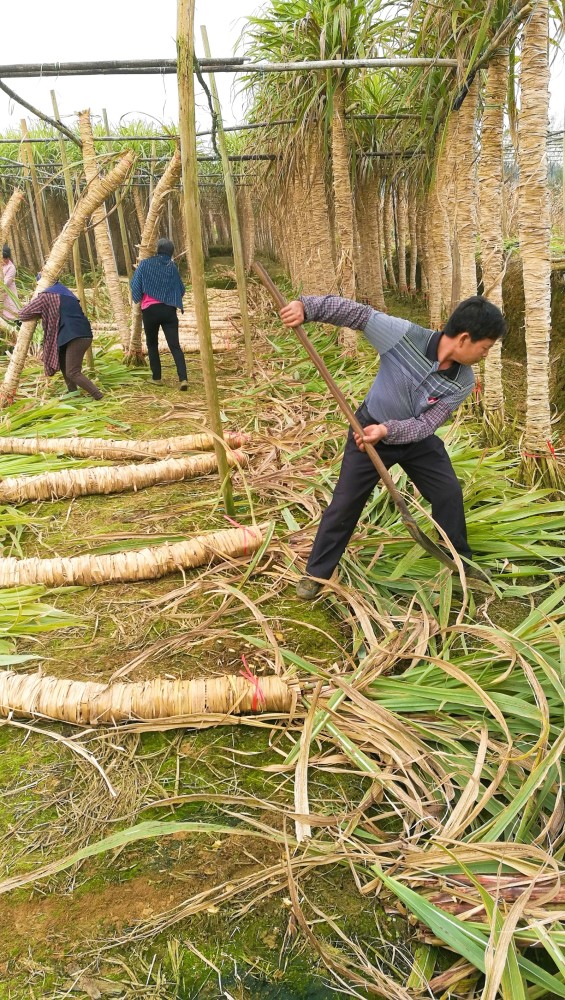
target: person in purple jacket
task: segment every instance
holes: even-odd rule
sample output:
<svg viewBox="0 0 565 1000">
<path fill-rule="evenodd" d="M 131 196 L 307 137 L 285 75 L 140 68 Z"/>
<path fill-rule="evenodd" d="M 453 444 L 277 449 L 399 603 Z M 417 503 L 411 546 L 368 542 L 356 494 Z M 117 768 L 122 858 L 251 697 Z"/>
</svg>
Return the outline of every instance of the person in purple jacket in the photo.
<svg viewBox="0 0 565 1000">
<path fill-rule="evenodd" d="M 356 415 L 364 431 L 363 438 L 349 430 L 338 481 L 330 504 L 324 511 L 303 576 L 297 586 L 297 595 L 305 600 L 315 598 L 338 564 L 379 476 L 364 450 L 364 442 L 373 444 L 387 469 L 398 463 L 431 505 L 432 514 L 464 561 L 473 559 L 467 536 L 462 491 L 443 443 L 434 433 L 475 387 L 472 366 L 486 357 L 493 344 L 506 333 L 506 323 L 499 308 L 481 296 L 472 296 L 459 304 L 441 331 L 430 331 L 408 320 L 386 315 L 368 306 L 335 296 L 304 296 L 287 304 L 279 313 L 284 325 L 292 327 L 311 320 L 361 330 L 380 355 L 379 371 Z M 465 567 L 468 579 L 488 579 L 488 574 L 473 566 Z"/>
</svg>

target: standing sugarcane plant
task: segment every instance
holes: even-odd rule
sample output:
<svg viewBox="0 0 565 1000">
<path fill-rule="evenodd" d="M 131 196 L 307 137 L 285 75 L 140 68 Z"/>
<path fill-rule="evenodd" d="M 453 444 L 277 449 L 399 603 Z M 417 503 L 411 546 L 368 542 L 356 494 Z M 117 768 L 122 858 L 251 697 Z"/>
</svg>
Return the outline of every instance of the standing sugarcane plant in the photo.
<svg viewBox="0 0 565 1000">
<path fill-rule="evenodd" d="M 202 368 L 210 428 L 217 437 L 215 449 L 226 511 L 230 514 L 235 513 L 229 470 L 223 445 L 222 427 L 213 355 L 209 314 L 204 271 L 197 165 L 194 82 L 193 72 L 194 52 L 194 12 L 195 0 L 178 0 L 177 15 L 177 73 L 179 97 L 179 129 L 181 144 L 183 195 L 183 210 L 188 247 L 195 311 L 198 328 Z"/>
<path fill-rule="evenodd" d="M 125 351 L 129 341 L 129 331 L 126 311 L 114 254 L 110 238 L 105 208 L 102 204 L 93 212 L 92 221 L 98 258 L 103 268 L 110 301 L 121 342 Z M 89 185 L 99 177 L 89 109 L 79 113 L 79 126 L 83 147 L 83 156 L 85 175 Z"/>
<path fill-rule="evenodd" d="M 181 172 L 181 158 L 180 151 L 177 147 L 163 175 L 156 186 L 151 199 L 147 216 L 143 225 L 136 266 L 143 260 L 151 256 L 155 253 L 158 236 L 158 228 L 163 211 L 171 192 L 176 186 L 179 180 Z M 141 338 L 142 322 L 141 305 L 133 302 L 131 327 L 126 355 L 126 363 L 138 366 L 145 365 Z"/>
<path fill-rule="evenodd" d="M 83 231 L 88 219 L 104 201 L 127 177 L 134 163 L 135 155 L 132 151 L 127 151 L 120 159 L 115 167 L 103 178 L 97 177 L 88 187 L 83 196 L 79 199 L 71 216 L 52 248 L 42 270 L 42 274 L 35 291 L 35 295 L 55 282 L 58 278 L 72 249 L 73 243 Z M 5 406 L 12 402 L 16 394 L 32 337 L 37 323 L 35 319 L 22 324 L 17 340 L 0 389 L 0 406 Z"/>
<path fill-rule="evenodd" d="M 503 129 L 508 79 L 509 54 L 507 47 L 503 47 L 490 64 L 487 71 L 484 92 L 484 105 L 481 134 L 481 148 L 478 167 L 479 179 L 479 223 L 482 276 L 484 295 L 502 309 L 502 282 L 504 267 L 504 254 L 502 220 L 503 182 Z M 504 428 L 504 397 L 502 379 L 501 344 L 498 340 L 491 349 L 485 361 L 485 377 L 484 402 L 488 417 L 488 426 L 498 433 Z"/>
<path fill-rule="evenodd" d="M 7 238 L 7 234 L 15 223 L 16 216 L 20 207 L 25 198 L 24 194 L 20 189 L 15 188 L 10 197 L 0 217 L 0 240 L 3 244 Z"/>
<path fill-rule="evenodd" d="M 527 359 L 527 389 L 524 445 L 526 469 L 553 474 L 549 379 L 550 367 L 549 350 L 551 322 L 551 257 L 550 242 L 551 232 L 550 199 L 547 178 L 547 139 L 549 96 L 549 7 L 548 0 L 539 0 L 524 27 L 520 78 L 519 147 L 518 154 L 519 176 L 518 196 L 520 249 L 522 261 L 525 304 L 525 328 Z"/>
</svg>

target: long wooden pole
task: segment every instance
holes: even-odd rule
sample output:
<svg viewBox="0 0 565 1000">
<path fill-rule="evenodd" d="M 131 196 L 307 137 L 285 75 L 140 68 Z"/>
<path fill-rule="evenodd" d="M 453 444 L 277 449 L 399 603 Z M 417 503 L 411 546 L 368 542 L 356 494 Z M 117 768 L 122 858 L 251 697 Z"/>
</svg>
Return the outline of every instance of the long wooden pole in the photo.
<svg viewBox="0 0 565 1000">
<path fill-rule="evenodd" d="M 128 281 L 131 281 L 133 274 L 133 270 L 126 224 L 125 219 L 121 194 L 116 194 L 116 205 L 124 256 L 125 265 Z M 102 111 L 105 129 L 109 134 L 109 124 L 105 107 Z"/>
<path fill-rule="evenodd" d="M 194 55 L 194 20 L 195 0 L 178 0 L 177 13 L 177 72 L 183 191 L 183 206 L 189 254 L 193 294 L 200 347 L 201 361 L 208 412 L 211 429 L 218 438 L 214 443 L 225 507 L 228 514 L 235 514 L 229 468 L 223 443 L 223 436 L 213 355 L 210 322 L 204 272 L 196 151 L 195 103 L 193 65 Z"/>
<path fill-rule="evenodd" d="M 217 140 L 221 158 L 231 231 L 233 252 L 245 345 L 246 374 L 251 376 L 253 369 L 253 355 L 251 327 L 249 318 L 244 257 L 237 209 L 235 188 L 228 158 L 228 153 L 221 115 L 221 108 L 214 74 L 210 73 L 209 78 L 214 110 L 216 116 Z M 201 31 L 206 56 L 210 58 L 210 48 L 206 28 L 203 24 Z"/>
<path fill-rule="evenodd" d="M 31 146 L 26 146 L 24 154 L 27 158 L 27 162 L 29 167 L 34 197 L 35 209 L 39 226 L 41 251 L 45 259 L 50 251 L 50 241 L 47 229 L 43 206 L 41 191 L 39 185 Z M 25 119 L 21 119 L 20 123 L 23 139 L 28 138 L 27 124 Z"/>
</svg>

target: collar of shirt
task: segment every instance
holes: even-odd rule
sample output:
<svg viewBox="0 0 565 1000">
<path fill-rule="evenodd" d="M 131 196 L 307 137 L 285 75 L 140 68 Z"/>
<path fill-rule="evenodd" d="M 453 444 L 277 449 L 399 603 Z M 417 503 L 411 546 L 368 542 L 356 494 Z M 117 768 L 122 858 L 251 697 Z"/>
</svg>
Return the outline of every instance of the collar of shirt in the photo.
<svg viewBox="0 0 565 1000">
<path fill-rule="evenodd" d="M 442 331 L 436 331 L 431 334 L 426 350 L 426 355 L 427 359 L 433 362 L 438 362 L 438 349 L 439 341 L 442 335 Z M 459 363 L 453 362 L 449 368 L 438 371 L 439 374 L 446 377 L 451 380 L 455 379 L 459 373 L 460 367 Z"/>
</svg>

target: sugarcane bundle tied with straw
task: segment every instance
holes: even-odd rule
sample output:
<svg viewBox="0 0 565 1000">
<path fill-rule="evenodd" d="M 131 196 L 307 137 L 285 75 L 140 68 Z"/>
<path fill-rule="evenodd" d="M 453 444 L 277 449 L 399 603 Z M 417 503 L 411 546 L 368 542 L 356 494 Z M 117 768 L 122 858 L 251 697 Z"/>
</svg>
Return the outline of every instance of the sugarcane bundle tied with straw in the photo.
<svg viewBox="0 0 565 1000">
<path fill-rule="evenodd" d="M 191 717 L 196 722 L 203 717 L 258 713 L 289 713 L 293 702 L 292 689 L 279 676 L 251 677 L 239 675 L 226 675 L 185 680 L 173 680 L 158 678 L 137 682 L 116 682 L 108 684 L 64 679 L 40 674 L 20 674 L 3 670 L 0 674 L 0 715 L 37 716 L 83 726 L 169 719 L 181 719 L 189 724 Z"/>
</svg>

